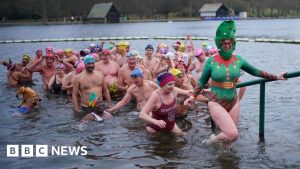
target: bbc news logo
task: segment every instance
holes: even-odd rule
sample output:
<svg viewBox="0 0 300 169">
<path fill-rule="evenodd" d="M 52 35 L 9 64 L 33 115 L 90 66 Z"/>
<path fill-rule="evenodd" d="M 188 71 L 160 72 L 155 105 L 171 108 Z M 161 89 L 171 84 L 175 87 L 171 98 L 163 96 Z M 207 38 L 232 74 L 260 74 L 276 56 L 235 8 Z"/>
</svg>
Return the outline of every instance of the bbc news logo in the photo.
<svg viewBox="0 0 300 169">
<path fill-rule="evenodd" d="M 7 157 L 48 157 L 49 155 L 52 156 L 66 156 L 83 155 L 87 155 L 87 146 L 55 146 L 41 145 L 7 145 Z"/>
</svg>

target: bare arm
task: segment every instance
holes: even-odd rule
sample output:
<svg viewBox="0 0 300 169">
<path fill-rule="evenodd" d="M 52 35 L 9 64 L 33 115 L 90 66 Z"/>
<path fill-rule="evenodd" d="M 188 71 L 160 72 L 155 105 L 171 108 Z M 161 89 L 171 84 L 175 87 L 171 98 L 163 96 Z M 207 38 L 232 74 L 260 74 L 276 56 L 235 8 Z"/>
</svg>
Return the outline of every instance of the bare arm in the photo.
<svg viewBox="0 0 300 169">
<path fill-rule="evenodd" d="M 131 86 L 126 93 L 122 100 L 119 101 L 116 105 L 109 109 L 108 110 L 109 112 L 113 112 L 120 109 L 121 108 L 125 105 L 131 100 L 132 96 L 131 89 L 132 91 L 133 86 Z"/>
<path fill-rule="evenodd" d="M 188 72 L 190 74 L 195 68 L 195 62 L 193 62 L 188 68 L 187 74 Z"/>
<path fill-rule="evenodd" d="M 48 85 L 48 89 L 51 89 L 54 82 L 55 76 L 55 75 L 51 77 L 48 84 L 46 85 Z"/>
<path fill-rule="evenodd" d="M 41 72 L 42 70 L 42 65 L 41 64 L 44 60 L 44 58 L 42 57 L 40 58 L 38 59 L 40 60 L 38 60 L 27 67 L 26 68 L 28 71 L 33 72 Z"/>
<path fill-rule="evenodd" d="M 119 69 L 118 74 L 117 85 L 118 89 L 125 91 L 127 90 L 127 86 L 125 86 L 124 81 L 124 76 L 121 70 L 122 69 Z"/>
<path fill-rule="evenodd" d="M 104 79 L 103 77 L 103 89 L 104 95 L 108 103 L 108 106 L 111 107 L 112 107 L 110 94 L 108 89 L 107 84 Z"/>
<path fill-rule="evenodd" d="M 30 78 L 31 76 L 30 72 L 28 71 L 25 71 L 21 72 L 16 72 L 17 77 L 20 78 Z"/>
<path fill-rule="evenodd" d="M 176 93 L 177 91 L 177 94 L 182 95 L 188 96 L 192 96 L 193 94 L 193 90 L 183 90 L 179 88 L 175 87 L 174 89 Z"/>
<path fill-rule="evenodd" d="M 74 109 L 75 113 L 79 113 L 80 110 L 79 109 L 78 101 L 79 93 L 79 88 L 80 84 L 79 81 L 79 77 L 77 77 L 74 82 L 73 87 L 72 96 L 72 100 L 74 107 Z"/>
<path fill-rule="evenodd" d="M 62 81 L 62 90 L 67 90 L 72 88 L 73 86 L 71 83 L 71 73 L 73 72 L 68 73 L 70 74 L 65 75 Z"/>
</svg>

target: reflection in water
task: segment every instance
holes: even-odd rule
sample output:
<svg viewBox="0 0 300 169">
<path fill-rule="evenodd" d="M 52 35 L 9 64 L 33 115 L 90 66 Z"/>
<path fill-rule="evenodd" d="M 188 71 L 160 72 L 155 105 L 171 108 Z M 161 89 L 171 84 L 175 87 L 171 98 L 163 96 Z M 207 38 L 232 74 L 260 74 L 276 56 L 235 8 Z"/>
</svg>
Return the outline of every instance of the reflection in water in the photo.
<svg viewBox="0 0 300 169">
<path fill-rule="evenodd" d="M 240 159 L 237 155 L 237 154 L 232 151 L 228 151 L 224 152 L 224 151 L 222 152 L 218 155 L 217 160 L 219 164 L 220 168 L 225 169 L 237 169 L 241 168 L 239 166 Z"/>
</svg>

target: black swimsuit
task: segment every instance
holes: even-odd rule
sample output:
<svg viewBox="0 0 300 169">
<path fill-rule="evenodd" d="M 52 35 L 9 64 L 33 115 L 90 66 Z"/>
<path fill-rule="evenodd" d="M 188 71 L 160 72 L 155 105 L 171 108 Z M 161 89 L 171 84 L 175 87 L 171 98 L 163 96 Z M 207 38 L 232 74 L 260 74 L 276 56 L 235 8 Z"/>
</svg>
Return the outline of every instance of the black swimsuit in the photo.
<svg viewBox="0 0 300 169">
<path fill-rule="evenodd" d="M 54 93 L 57 94 L 61 93 L 62 89 L 62 84 L 57 83 L 56 80 L 56 75 L 53 83 L 52 86 L 52 88 Z"/>
</svg>

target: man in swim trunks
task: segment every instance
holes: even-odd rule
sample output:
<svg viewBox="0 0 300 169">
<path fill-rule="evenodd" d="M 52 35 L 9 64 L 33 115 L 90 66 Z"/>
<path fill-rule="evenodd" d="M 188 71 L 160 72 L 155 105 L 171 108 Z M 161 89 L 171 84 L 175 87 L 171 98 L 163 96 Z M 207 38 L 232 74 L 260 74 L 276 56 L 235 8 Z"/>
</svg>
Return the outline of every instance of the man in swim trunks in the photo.
<svg viewBox="0 0 300 169">
<path fill-rule="evenodd" d="M 82 121 L 81 119 L 81 124 L 87 122 L 92 121 L 96 121 L 101 122 L 105 120 L 111 119 L 113 116 L 109 113 L 105 111 L 104 110 L 104 105 L 102 101 L 97 97 L 95 93 L 91 93 L 89 97 L 89 106 L 91 109 L 91 113 L 90 113 L 83 117 Z"/>
<path fill-rule="evenodd" d="M 90 93 L 96 93 L 97 97 L 99 98 L 102 103 L 103 101 L 103 93 L 105 97 L 110 108 L 111 106 L 111 100 L 107 85 L 104 79 L 104 75 L 100 72 L 98 71 L 94 71 L 95 65 L 94 66 L 95 61 L 93 57 L 90 55 L 88 55 L 84 57 L 85 70 L 77 76 L 74 82 L 73 86 L 72 99 L 74 107 L 74 112 L 77 113 L 81 113 L 79 105 L 80 102 L 81 108 L 86 112 L 82 112 L 84 113 L 88 112 L 89 108 L 89 103 L 88 105 L 89 97 Z"/>
<path fill-rule="evenodd" d="M 127 58 L 126 60 L 127 52 L 127 47 L 125 42 L 120 42 L 118 43 L 117 43 L 116 47 L 117 51 L 115 52 L 117 52 L 115 56 L 114 61 L 119 64 L 120 68 L 121 67 L 126 64 Z"/>
<path fill-rule="evenodd" d="M 131 99 L 133 97 L 136 99 L 137 103 L 137 110 L 141 110 L 147 102 L 151 95 L 153 91 L 159 88 L 157 84 L 152 81 L 147 80 L 143 80 L 144 76 L 144 75 L 141 69 L 139 68 L 135 68 L 131 73 L 130 75 L 132 79 L 133 83 L 128 89 L 123 99 L 116 104 L 115 106 L 110 109 L 107 110 L 110 112 L 114 112 L 117 110 L 118 110 L 128 103 Z"/>
</svg>

